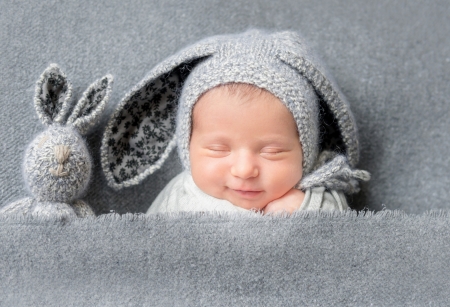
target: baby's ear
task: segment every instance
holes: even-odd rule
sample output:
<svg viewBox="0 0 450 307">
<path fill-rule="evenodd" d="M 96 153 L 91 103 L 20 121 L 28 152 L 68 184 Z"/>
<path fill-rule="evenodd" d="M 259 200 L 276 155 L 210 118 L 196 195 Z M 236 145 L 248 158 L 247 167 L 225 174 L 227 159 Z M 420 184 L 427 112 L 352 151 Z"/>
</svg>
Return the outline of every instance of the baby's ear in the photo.
<svg viewBox="0 0 450 307">
<path fill-rule="evenodd" d="M 93 126 L 104 110 L 110 95 L 113 78 L 111 75 L 107 75 L 93 82 L 84 93 L 82 97 L 76 105 L 67 122 L 76 128 L 81 134 L 85 134 L 91 126 Z"/>
<path fill-rule="evenodd" d="M 57 64 L 51 64 L 42 74 L 36 84 L 34 100 L 36 111 L 41 121 L 46 125 L 50 125 L 54 123 L 64 123 L 65 118 L 70 107 L 69 103 L 72 92 L 72 87 L 66 76 L 58 66 Z"/>
<path fill-rule="evenodd" d="M 217 50 L 219 43 L 213 40 L 204 40 L 190 47 L 167 59 L 157 66 L 138 84 L 125 96 L 110 119 L 103 136 L 101 152 L 103 170 L 110 186 L 117 189 L 137 184 L 161 167 L 175 145 L 176 112 L 182 85 L 192 69 L 197 63 L 210 56 Z"/>
</svg>

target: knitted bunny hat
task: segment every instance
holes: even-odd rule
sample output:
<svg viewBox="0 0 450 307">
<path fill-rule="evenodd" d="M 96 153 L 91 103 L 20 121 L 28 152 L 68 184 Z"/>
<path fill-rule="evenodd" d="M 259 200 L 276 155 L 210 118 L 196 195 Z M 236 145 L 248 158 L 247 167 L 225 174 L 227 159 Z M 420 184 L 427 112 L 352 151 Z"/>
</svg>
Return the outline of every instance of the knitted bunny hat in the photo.
<svg viewBox="0 0 450 307">
<path fill-rule="evenodd" d="M 241 34 L 214 36 L 201 41 L 183 50 L 162 62 L 123 99 L 107 125 L 102 143 L 102 165 L 109 185 L 117 189 L 137 184 L 161 166 L 177 143 L 180 158 L 185 169 L 190 171 L 189 154 L 189 140 L 191 128 L 193 107 L 201 94 L 221 84 L 232 83 L 248 83 L 267 90 L 279 98 L 290 111 L 296 121 L 303 150 L 304 177 L 297 187 L 303 189 L 320 186 L 352 193 L 358 191 L 358 180 L 369 180 L 369 173 L 352 169 L 359 159 L 359 147 L 355 122 L 346 100 L 327 70 L 298 34 L 290 32 L 267 33 L 256 29 Z"/>
</svg>

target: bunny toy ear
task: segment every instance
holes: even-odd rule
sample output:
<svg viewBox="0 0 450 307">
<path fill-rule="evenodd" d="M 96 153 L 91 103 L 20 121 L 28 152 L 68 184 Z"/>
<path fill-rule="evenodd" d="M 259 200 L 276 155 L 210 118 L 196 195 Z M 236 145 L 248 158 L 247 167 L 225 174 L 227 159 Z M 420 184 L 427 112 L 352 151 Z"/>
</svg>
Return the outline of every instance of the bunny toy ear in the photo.
<svg viewBox="0 0 450 307">
<path fill-rule="evenodd" d="M 113 77 L 111 75 L 107 75 L 93 82 L 84 93 L 82 97 L 76 105 L 72 113 L 66 122 L 77 129 L 81 134 L 85 134 L 89 129 L 101 115 L 109 98 L 113 81 Z"/>
<path fill-rule="evenodd" d="M 56 64 L 51 64 L 42 74 L 36 84 L 34 100 L 37 113 L 42 122 L 46 125 L 50 125 L 54 123 L 63 123 L 70 106 L 69 102 L 72 94 L 72 87 L 66 76 Z"/>
<path fill-rule="evenodd" d="M 175 145 L 175 133 L 176 113 L 180 91 L 184 82 L 191 70 L 196 64 L 216 51 L 219 45 L 220 38 L 216 37 L 214 41 L 204 40 L 190 47 L 167 59 L 157 66 L 138 84 L 125 96 L 110 119 L 103 136 L 101 152 L 102 166 L 109 185 L 115 189 L 119 189 L 140 183 L 145 178 L 161 167 Z"/>
<path fill-rule="evenodd" d="M 321 150 L 329 150 L 345 154 L 347 158 L 349 165 L 353 167 L 358 163 L 359 157 L 359 145 L 356 124 L 348 102 L 331 75 L 321 61 L 297 33 L 289 32 L 282 32 L 274 34 L 275 38 L 278 42 L 280 47 L 278 57 L 281 61 L 295 69 L 310 82 L 320 99 L 320 113 L 322 125 L 322 131 L 321 135 L 322 143 L 320 144 Z"/>
</svg>

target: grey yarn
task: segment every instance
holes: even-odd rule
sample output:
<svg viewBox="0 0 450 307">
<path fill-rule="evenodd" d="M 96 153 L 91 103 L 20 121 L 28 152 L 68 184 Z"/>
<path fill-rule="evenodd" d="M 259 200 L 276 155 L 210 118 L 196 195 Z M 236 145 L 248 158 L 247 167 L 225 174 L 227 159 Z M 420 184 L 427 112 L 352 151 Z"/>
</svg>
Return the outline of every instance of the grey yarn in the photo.
<svg viewBox="0 0 450 307">
<path fill-rule="evenodd" d="M 88 204 L 81 200 L 75 200 L 72 204 L 57 202 L 44 201 L 40 202 L 33 198 L 24 198 L 0 208 L 0 215 L 15 215 L 36 216 L 58 218 L 65 218 L 80 217 L 95 216 L 94 212 Z"/>
<path fill-rule="evenodd" d="M 353 170 L 359 160 L 359 145 L 355 122 L 348 103 L 325 66 L 304 40 L 296 33 L 288 31 L 273 33 L 256 30 L 252 30 L 239 34 L 212 36 L 182 50 L 157 66 L 122 99 L 106 127 L 101 149 L 102 167 L 109 185 L 116 189 L 136 185 L 162 166 L 174 146 L 178 145 L 179 156 L 185 169 L 189 171 L 189 141 L 193 107 L 200 96 L 209 89 L 225 83 L 248 83 L 267 90 L 279 98 L 290 111 L 296 121 L 303 150 L 303 161 L 304 181 L 298 184 L 299 188 L 322 186 L 352 193 L 357 191 L 359 181 L 369 179 L 368 173 Z M 339 159 L 329 164 L 321 164 L 322 169 L 318 169 L 320 151 L 331 150 L 344 156 L 344 160 Z M 333 119 L 332 123 L 323 124 L 323 114 L 329 114 Z M 325 131 L 331 125 L 332 129 Z"/>
<path fill-rule="evenodd" d="M 366 181 L 370 180 L 370 175 L 367 171 L 350 169 L 346 157 L 342 155 L 337 155 L 330 161 L 325 161 L 334 153 L 326 152 L 318 159 L 318 164 L 315 171 L 303 178 L 297 188 L 304 190 L 317 187 L 324 187 L 330 190 L 334 190 L 341 191 L 347 194 L 351 194 L 359 192 L 359 181 Z"/>
<path fill-rule="evenodd" d="M 35 89 L 34 103 L 37 114 L 43 124 L 49 126 L 55 123 L 63 123 L 70 108 L 70 103 L 72 92 L 72 86 L 65 74 L 56 64 L 50 64 L 49 66 L 40 77 L 36 84 Z"/>
<path fill-rule="evenodd" d="M 50 202 L 46 201 L 42 202 L 36 200 L 32 198 L 24 198 L 9 204 L 7 206 L 0 208 L 0 215 L 18 215 L 35 216 L 33 215 L 42 216 L 47 216 L 64 218 L 77 217 L 76 213 L 72 207 L 68 203 L 54 202 Z"/>
<path fill-rule="evenodd" d="M 81 135 L 87 132 L 90 127 L 95 124 L 104 109 L 111 90 L 112 76 L 108 75 L 96 81 L 90 85 L 74 108 L 71 115 L 67 118 L 70 108 L 71 86 L 66 76 L 56 64 L 51 64 L 44 72 L 36 83 L 35 96 L 35 106 L 38 116 L 48 129 L 38 135 L 26 149 L 23 171 L 24 178 L 27 185 L 34 197 L 22 199 L 2 207 L 0 214 L 14 214 L 69 217 L 74 216 L 82 217 L 95 214 L 91 207 L 86 203 L 78 199 L 82 196 L 88 186 L 91 175 L 92 165 L 91 156 Z"/>
<path fill-rule="evenodd" d="M 316 187 L 323 186 L 329 189 L 342 191 L 348 194 L 359 192 L 359 181 L 366 181 L 370 179 L 370 175 L 366 171 L 353 170 L 349 167 L 347 159 L 342 155 L 325 164 L 317 157 L 319 140 L 318 107 L 318 99 L 312 86 L 303 75 L 284 62 L 279 60 L 279 51 L 275 48 L 273 40 L 263 39 L 250 39 L 245 34 L 240 37 L 236 37 L 234 42 L 222 48 L 213 56 L 203 61 L 194 68 L 185 82 L 179 102 L 177 120 L 176 137 L 178 144 L 178 153 L 185 170 L 190 170 L 189 153 L 190 134 L 192 125 L 192 113 L 194 105 L 202 94 L 219 85 L 230 83 L 245 83 L 254 85 L 270 92 L 280 99 L 292 114 L 297 125 L 299 137 L 303 152 L 303 173 L 308 176 L 303 178 L 298 187 L 303 190 Z M 330 99 L 335 99 L 337 94 L 332 90 L 330 85 L 315 71 L 312 83 L 317 85 Z M 303 72 L 313 71 L 308 62 L 304 67 Z M 355 142 L 355 138 L 347 135 L 348 143 Z M 314 167 L 315 172 L 310 174 Z M 316 167 L 321 164 L 320 168 Z"/>
<path fill-rule="evenodd" d="M 190 134 L 192 125 L 192 113 L 194 105 L 202 94 L 218 85 L 230 83 L 244 83 L 251 84 L 268 91 L 280 99 L 292 114 L 297 125 L 299 133 L 299 140 L 302 145 L 303 153 L 303 167 L 305 173 L 309 173 L 314 165 L 317 157 L 319 132 L 318 121 L 318 99 L 312 87 L 307 80 L 290 67 L 275 58 L 276 50 L 270 46 L 272 42 L 268 41 L 248 41 L 245 36 L 233 45 L 233 53 L 227 48 L 221 49 L 218 54 L 204 61 L 195 67 L 184 84 L 182 93 L 180 98 L 177 119 L 176 137 L 178 144 L 179 156 L 185 170 L 190 170 L 189 153 Z"/>
<path fill-rule="evenodd" d="M 24 177 L 29 189 L 38 201 L 50 201 L 70 203 L 84 192 L 88 184 L 91 174 L 92 163 L 89 152 L 84 141 L 76 130 L 70 126 L 65 127 L 63 126 L 52 125 L 49 129 L 37 136 L 27 149 L 25 154 Z M 64 170 L 68 175 L 57 177 L 48 170 L 57 168 L 58 164 L 54 152 L 54 147 L 61 144 L 70 146 L 70 157 L 64 164 Z"/>
</svg>

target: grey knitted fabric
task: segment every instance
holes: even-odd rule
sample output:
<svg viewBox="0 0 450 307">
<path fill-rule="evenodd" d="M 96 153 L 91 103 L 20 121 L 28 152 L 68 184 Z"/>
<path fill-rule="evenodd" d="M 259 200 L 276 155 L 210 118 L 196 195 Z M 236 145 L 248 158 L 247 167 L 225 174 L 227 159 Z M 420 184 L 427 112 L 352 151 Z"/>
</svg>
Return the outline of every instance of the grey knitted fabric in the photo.
<svg viewBox="0 0 450 307">
<path fill-rule="evenodd" d="M 319 152 L 330 149 L 343 157 L 324 166 L 330 169 L 341 168 L 342 163 L 348 164 L 348 169 L 355 166 L 359 157 L 359 148 L 355 123 L 347 102 L 324 66 L 300 36 L 293 32 L 270 33 L 259 30 L 251 30 L 241 34 L 216 36 L 208 38 L 188 47 L 159 65 L 124 98 L 111 118 L 105 131 L 101 151 L 103 168 L 109 185 L 117 189 L 137 184 L 161 166 L 177 142 L 179 155 L 185 169 L 189 171 L 189 142 L 193 107 L 201 94 L 218 85 L 229 83 L 248 83 L 267 90 L 280 99 L 292 114 L 296 121 L 303 150 L 303 161 L 304 175 L 308 175 L 317 165 Z M 331 189 L 338 188 L 349 193 L 358 191 L 358 180 L 369 180 L 368 172 L 357 173 L 348 172 L 343 176 L 335 171 L 327 171 L 321 170 L 308 179 L 308 187 L 325 186 Z"/>
<path fill-rule="evenodd" d="M 38 116 L 48 128 L 34 139 L 27 148 L 23 168 L 23 173 L 27 186 L 34 197 L 22 199 L 0 208 L 0 214 L 37 214 L 47 216 L 78 216 L 82 217 L 95 214 L 89 205 L 77 199 L 85 192 L 91 177 L 92 162 L 88 148 L 80 134 L 86 133 L 91 125 L 97 121 L 104 109 L 111 90 L 112 77 L 108 75 L 96 81 L 86 90 L 68 118 L 72 88 L 66 76 L 56 64 L 51 64 L 44 72 L 37 82 L 35 90 L 35 105 Z"/>
<path fill-rule="evenodd" d="M 303 151 L 303 164 L 304 172 L 308 173 L 314 165 L 318 152 L 319 129 L 318 120 L 318 99 L 313 89 L 306 79 L 300 75 L 293 69 L 276 59 L 276 49 L 269 45 L 274 43 L 269 40 L 251 40 L 244 34 L 232 45 L 234 53 L 230 54 L 230 47 L 219 50 L 218 54 L 205 60 L 195 67 L 184 84 L 180 100 L 177 119 L 176 135 L 178 146 L 178 153 L 185 170 L 190 170 L 189 147 L 192 122 L 192 111 L 195 104 L 201 95 L 207 91 L 219 85 L 230 83 L 248 83 L 267 90 L 280 99 L 291 112 L 298 127 L 300 141 Z"/>
<path fill-rule="evenodd" d="M 95 216 L 95 214 L 91 207 L 85 202 L 81 200 L 74 200 L 71 204 L 54 201 L 39 201 L 34 198 L 24 198 L 10 204 L 5 207 L 0 209 L 0 213 L 4 216 L 9 215 L 13 215 L 36 216 L 58 218 L 67 219 L 65 218 L 80 217 Z"/>
<path fill-rule="evenodd" d="M 304 190 L 316 187 L 324 187 L 328 189 L 341 191 L 347 194 L 351 194 L 359 192 L 359 181 L 366 181 L 370 180 L 370 175 L 368 172 L 361 170 L 355 170 L 350 168 L 345 157 L 342 155 L 338 155 L 331 160 L 326 159 L 331 153 L 326 151 L 321 154 L 316 164 L 316 170 L 302 179 L 297 188 Z"/>
<path fill-rule="evenodd" d="M 24 176 L 27 185 L 32 194 L 40 201 L 70 202 L 77 198 L 85 190 L 91 175 L 91 168 L 92 162 L 87 148 L 83 140 L 77 131 L 71 126 L 66 127 L 55 125 L 46 130 L 35 138 L 26 151 L 25 155 Z M 63 146 L 70 151 L 67 158 L 62 161 L 58 161 L 55 151 L 56 146 Z M 62 167 L 61 174 L 56 173 L 61 164 Z"/>
</svg>

